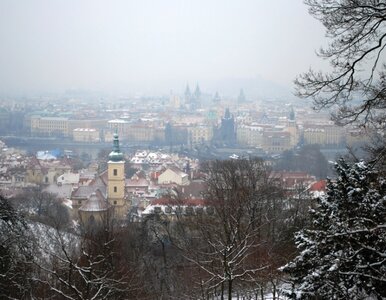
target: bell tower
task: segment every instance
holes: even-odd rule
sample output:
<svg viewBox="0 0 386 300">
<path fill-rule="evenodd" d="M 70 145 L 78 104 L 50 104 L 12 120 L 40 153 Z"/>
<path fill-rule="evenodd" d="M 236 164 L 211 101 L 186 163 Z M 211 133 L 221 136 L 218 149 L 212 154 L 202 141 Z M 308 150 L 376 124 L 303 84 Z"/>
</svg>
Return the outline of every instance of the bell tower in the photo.
<svg viewBox="0 0 386 300">
<path fill-rule="evenodd" d="M 107 195 L 108 201 L 114 209 L 114 219 L 123 219 L 127 210 L 125 198 L 125 164 L 121 150 L 120 152 L 118 134 L 114 132 L 113 151 L 109 154 L 108 169 L 108 180 Z"/>
</svg>

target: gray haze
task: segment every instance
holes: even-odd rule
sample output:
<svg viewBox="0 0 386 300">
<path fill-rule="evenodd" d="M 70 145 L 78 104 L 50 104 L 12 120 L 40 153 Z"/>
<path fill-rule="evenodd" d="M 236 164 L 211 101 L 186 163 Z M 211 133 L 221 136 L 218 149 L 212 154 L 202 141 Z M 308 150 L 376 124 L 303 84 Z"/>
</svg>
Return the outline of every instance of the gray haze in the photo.
<svg viewBox="0 0 386 300">
<path fill-rule="evenodd" d="M 59 92 L 71 89 L 91 90 L 112 93 L 167 93 L 172 89 L 180 93 L 188 82 L 193 87 L 198 81 L 202 89 L 210 92 L 224 88 L 230 82 L 235 81 L 234 94 L 246 82 L 262 81 L 288 89 L 292 89 L 292 81 L 297 74 L 307 70 L 311 65 L 317 68 L 323 66 L 314 53 L 323 43 L 323 29 L 320 23 L 308 15 L 307 8 L 300 0 L 194 0 L 190 1 L 176 0 L 116 0 L 110 1 L 88 0 L 27 0 L 23 1 L 0 0 L 0 93 Z"/>
</svg>

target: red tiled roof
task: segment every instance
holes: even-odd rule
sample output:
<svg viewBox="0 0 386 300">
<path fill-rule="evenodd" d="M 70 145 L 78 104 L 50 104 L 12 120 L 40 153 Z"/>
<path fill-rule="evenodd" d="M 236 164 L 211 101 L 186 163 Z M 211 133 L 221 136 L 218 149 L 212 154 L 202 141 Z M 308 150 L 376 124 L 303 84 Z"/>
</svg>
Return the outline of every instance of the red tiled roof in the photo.
<svg viewBox="0 0 386 300">
<path fill-rule="evenodd" d="M 319 181 L 318 181 L 312 184 L 310 188 L 310 191 L 326 191 L 326 180 L 321 180 Z"/>
</svg>

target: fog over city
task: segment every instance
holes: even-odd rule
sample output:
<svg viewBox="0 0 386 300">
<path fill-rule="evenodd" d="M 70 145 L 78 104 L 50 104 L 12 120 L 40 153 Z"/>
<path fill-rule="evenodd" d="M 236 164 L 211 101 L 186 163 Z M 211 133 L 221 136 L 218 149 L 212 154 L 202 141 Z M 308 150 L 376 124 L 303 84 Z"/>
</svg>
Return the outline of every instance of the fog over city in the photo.
<svg viewBox="0 0 386 300">
<path fill-rule="evenodd" d="M 72 89 L 112 93 L 143 94 L 168 94 L 172 89 L 180 93 L 189 82 L 193 87 L 198 81 L 204 90 L 214 93 L 217 89 L 228 95 L 237 95 L 241 86 L 251 95 L 266 96 L 271 93 L 290 96 L 293 89 L 292 83 L 297 74 L 307 70 L 311 65 L 316 69 L 323 67 L 323 63 L 316 57 L 315 52 L 323 43 L 324 32 L 322 25 L 308 14 L 306 6 L 299 0 L 260 1 L 252 0 L 233 1 L 225 0 L 201 1 L 189 1 L 170 0 L 162 1 L 101 1 L 51 0 L 21 1 L 1 0 L 0 8 L 0 94 L 18 94 L 48 92 L 61 92 Z"/>
<path fill-rule="evenodd" d="M 305 300 L 328 299 L 372 300 L 386 298 L 386 0 L 17 0 L 0 0 L 0 299 L 217 300 Z"/>
</svg>

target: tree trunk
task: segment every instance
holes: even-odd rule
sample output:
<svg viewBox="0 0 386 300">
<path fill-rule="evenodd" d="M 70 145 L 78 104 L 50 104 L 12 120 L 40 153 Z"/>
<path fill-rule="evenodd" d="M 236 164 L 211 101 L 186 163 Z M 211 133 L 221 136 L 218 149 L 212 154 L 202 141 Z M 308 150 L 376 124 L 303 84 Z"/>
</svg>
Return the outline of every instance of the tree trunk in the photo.
<svg viewBox="0 0 386 300">
<path fill-rule="evenodd" d="M 228 280 L 228 300 L 232 300 L 232 285 L 233 281 L 232 280 Z"/>
</svg>

